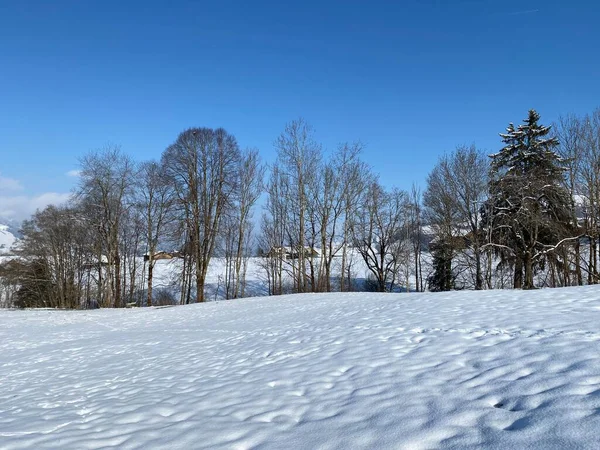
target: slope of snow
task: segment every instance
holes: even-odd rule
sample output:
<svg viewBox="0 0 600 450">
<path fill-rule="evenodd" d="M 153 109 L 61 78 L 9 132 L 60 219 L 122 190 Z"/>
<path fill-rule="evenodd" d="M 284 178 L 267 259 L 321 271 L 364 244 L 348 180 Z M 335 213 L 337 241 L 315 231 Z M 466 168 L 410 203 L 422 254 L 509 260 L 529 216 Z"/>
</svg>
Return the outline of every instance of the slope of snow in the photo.
<svg viewBox="0 0 600 450">
<path fill-rule="evenodd" d="M 154 268 L 153 285 L 155 289 L 168 289 L 178 297 L 182 270 L 182 262 L 179 258 L 170 260 L 160 260 L 156 262 Z M 225 288 L 224 284 L 226 269 L 226 262 L 224 257 L 212 257 L 207 271 L 205 290 L 206 300 L 225 299 Z M 264 266 L 264 257 L 250 257 L 247 262 L 246 285 L 246 296 L 261 296 L 268 295 L 268 285 L 267 276 Z M 364 281 L 370 276 L 369 270 L 357 251 L 350 249 L 348 256 L 347 264 L 351 262 L 351 273 L 359 290 L 362 290 Z M 333 259 L 331 267 L 333 278 L 333 284 L 336 285 L 336 279 L 339 275 L 341 270 L 341 257 Z M 406 287 L 405 266 L 399 272 L 395 290 L 405 291 Z M 291 288 L 292 282 L 290 266 L 284 265 L 284 288 Z M 409 261 L 409 284 L 412 290 L 415 285 L 413 261 Z M 422 258 L 424 275 L 427 276 L 429 269 L 429 253 L 423 253 Z M 140 270 L 138 277 L 141 286 L 145 286 L 146 274 Z M 143 262 L 140 258 L 138 267 L 143 267 Z M 290 264 L 294 262 L 289 260 L 284 264 Z"/>
<path fill-rule="evenodd" d="M 530 291 L 457 292 L 446 294 L 318 294 L 242 300 L 176 307 L 81 311 L 0 311 L 0 447 L 4 449 L 41 448 L 81 449 L 106 447 L 183 449 L 192 448 L 330 449 L 345 448 L 421 449 L 442 448 L 527 448 L 531 449 L 600 448 L 600 290 L 596 287 Z"/>
<path fill-rule="evenodd" d="M 16 239 L 14 235 L 9 231 L 9 227 L 6 225 L 0 224 L 0 254 L 7 253 L 10 248 Z"/>
</svg>

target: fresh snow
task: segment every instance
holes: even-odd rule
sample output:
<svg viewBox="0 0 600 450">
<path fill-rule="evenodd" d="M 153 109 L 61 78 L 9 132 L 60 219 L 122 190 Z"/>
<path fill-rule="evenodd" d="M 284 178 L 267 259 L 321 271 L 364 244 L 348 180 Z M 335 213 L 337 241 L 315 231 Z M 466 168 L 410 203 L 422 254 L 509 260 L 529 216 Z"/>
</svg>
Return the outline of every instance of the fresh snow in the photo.
<svg viewBox="0 0 600 450">
<path fill-rule="evenodd" d="M 313 294 L 219 302 L 198 305 L 120 310 L 68 311 L 40 310 L 0 311 L 0 449 L 88 448 L 241 449 L 341 449 L 524 448 L 533 449 L 600 448 L 600 289 L 596 287 L 527 291 L 460 292 L 432 294 Z"/>
</svg>

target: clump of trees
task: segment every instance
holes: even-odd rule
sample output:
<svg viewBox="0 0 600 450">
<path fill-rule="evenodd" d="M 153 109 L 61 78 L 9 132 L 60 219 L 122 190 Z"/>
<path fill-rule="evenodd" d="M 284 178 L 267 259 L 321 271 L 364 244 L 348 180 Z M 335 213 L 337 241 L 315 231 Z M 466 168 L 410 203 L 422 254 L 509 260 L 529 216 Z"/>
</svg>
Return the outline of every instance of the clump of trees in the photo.
<svg viewBox="0 0 600 450">
<path fill-rule="evenodd" d="M 115 145 L 87 154 L 81 161 L 81 178 L 69 204 L 44 208 L 25 222 L 13 257 L 0 265 L 0 300 L 4 306 L 77 308 L 200 302 L 208 300 L 206 276 L 213 257 L 223 257 L 224 273 L 219 286 L 225 299 L 247 296 L 246 274 L 250 255 L 257 251 L 269 294 L 344 291 L 364 289 L 382 292 L 401 291 L 548 287 L 597 283 L 600 206 L 600 109 L 587 116 L 565 116 L 552 127 L 541 125 L 539 114 L 532 109 L 521 125 L 510 124 L 501 136 L 502 148 L 491 156 L 474 146 L 460 146 L 440 158 L 428 176 L 423 194 L 415 185 L 410 192 L 383 186 L 364 159 L 362 143 L 342 143 L 332 152 L 323 151 L 311 126 L 302 119 L 290 122 L 276 140 L 277 159 L 267 170 L 256 149 L 241 150 L 234 136 L 223 129 L 191 128 L 183 131 L 156 161 L 134 162 Z M 179 259 L 171 286 L 155 287 L 154 270 L 157 258 L 166 255 Z M 254 218 L 257 202 L 264 196 L 261 220 Z"/>
<path fill-rule="evenodd" d="M 415 208 L 408 193 L 397 189 L 385 189 L 361 157 L 362 143 L 342 143 L 331 155 L 325 155 L 320 146 L 315 140 L 312 128 L 302 119 L 290 123 L 276 142 L 278 156 L 266 184 L 267 202 L 261 225 L 261 245 L 265 253 L 263 262 L 270 295 L 292 292 L 319 292 L 346 291 L 364 287 L 356 284 L 357 274 L 353 272 L 359 258 L 367 269 L 367 285 L 379 292 L 392 291 L 402 284 L 408 289 L 409 277 L 405 275 L 413 265 L 412 255 L 416 254 L 416 266 L 420 264 L 421 247 L 413 242 L 420 237 L 420 207 Z M 286 252 L 294 257 L 285 257 Z"/>
<path fill-rule="evenodd" d="M 487 157 L 474 147 L 460 147 L 453 153 L 442 157 L 429 175 L 424 201 L 425 210 L 434 235 L 430 248 L 432 253 L 432 272 L 428 281 L 431 290 L 448 290 L 458 288 L 516 288 L 531 289 L 542 286 L 553 287 L 584 284 L 584 272 L 588 283 L 597 283 L 596 267 L 598 238 L 595 227 L 598 215 L 595 209 L 600 178 L 595 177 L 599 161 L 594 159 L 600 142 L 600 126 L 599 113 L 581 118 L 570 116 L 562 119 L 553 127 L 540 124 L 540 115 L 534 110 L 530 110 L 524 122 L 516 127 L 512 122 L 500 136 L 504 145 L 499 152 Z"/>
<path fill-rule="evenodd" d="M 167 148 L 159 161 L 135 163 L 117 147 L 111 146 L 82 157 L 80 181 L 68 206 L 44 208 L 23 224 L 21 239 L 15 249 L 15 258 L 2 266 L 3 283 L 12 288 L 12 299 L 15 306 L 72 308 L 85 307 L 122 307 L 134 304 L 156 304 L 153 295 L 153 271 L 159 249 L 168 249 L 182 259 L 178 282 L 181 303 L 205 301 L 205 279 L 208 266 L 214 254 L 225 254 L 232 268 L 228 278 L 231 288 L 226 292 L 229 298 L 244 296 L 244 259 L 248 254 L 253 207 L 258 198 L 262 181 L 263 166 L 255 150 L 241 151 L 235 138 L 223 129 L 193 128 L 181 133 L 172 145 Z"/>
</svg>

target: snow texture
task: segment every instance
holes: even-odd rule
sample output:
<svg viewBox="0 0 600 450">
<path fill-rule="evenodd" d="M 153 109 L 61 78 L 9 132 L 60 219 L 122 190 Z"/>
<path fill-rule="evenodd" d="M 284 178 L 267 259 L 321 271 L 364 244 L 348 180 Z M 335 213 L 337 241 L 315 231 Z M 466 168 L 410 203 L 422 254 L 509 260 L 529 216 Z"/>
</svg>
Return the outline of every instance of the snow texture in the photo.
<svg viewBox="0 0 600 450">
<path fill-rule="evenodd" d="M 544 449 L 600 448 L 600 289 L 592 287 L 532 291 L 457 292 L 445 294 L 315 294 L 243 300 L 176 307 L 85 311 L 0 311 L 0 449 L 87 448 L 241 449 L 352 449 L 513 448 Z"/>
</svg>

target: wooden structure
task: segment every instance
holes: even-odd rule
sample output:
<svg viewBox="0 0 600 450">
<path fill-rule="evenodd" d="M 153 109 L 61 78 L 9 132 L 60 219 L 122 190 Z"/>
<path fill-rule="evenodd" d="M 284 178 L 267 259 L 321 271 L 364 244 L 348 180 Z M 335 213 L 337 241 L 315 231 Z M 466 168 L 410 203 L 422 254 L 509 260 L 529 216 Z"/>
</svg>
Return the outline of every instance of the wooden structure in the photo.
<svg viewBox="0 0 600 450">
<path fill-rule="evenodd" d="M 272 247 L 266 255 L 268 257 L 276 257 L 281 258 L 285 260 L 290 259 L 298 259 L 300 252 L 298 248 L 288 247 Z M 319 250 L 315 248 L 311 247 L 304 247 L 304 254 L 306 258 L 319 258 L 321 255 Z"/>
<path fill-rule="evenodd" d="M 183 254 L 180 252 L 176 251 L 170 252 L 162 251 L 158 251 L 153 254 L 153 258 L 152 259 L 153 261 L 162 260 L 170 260 L 176 258 L 183 258 Z M 149 254 L 145 254 L 144 257 L 144 261 L 148 261 L 151 259 L 150 258 Z"/>
</svg>

